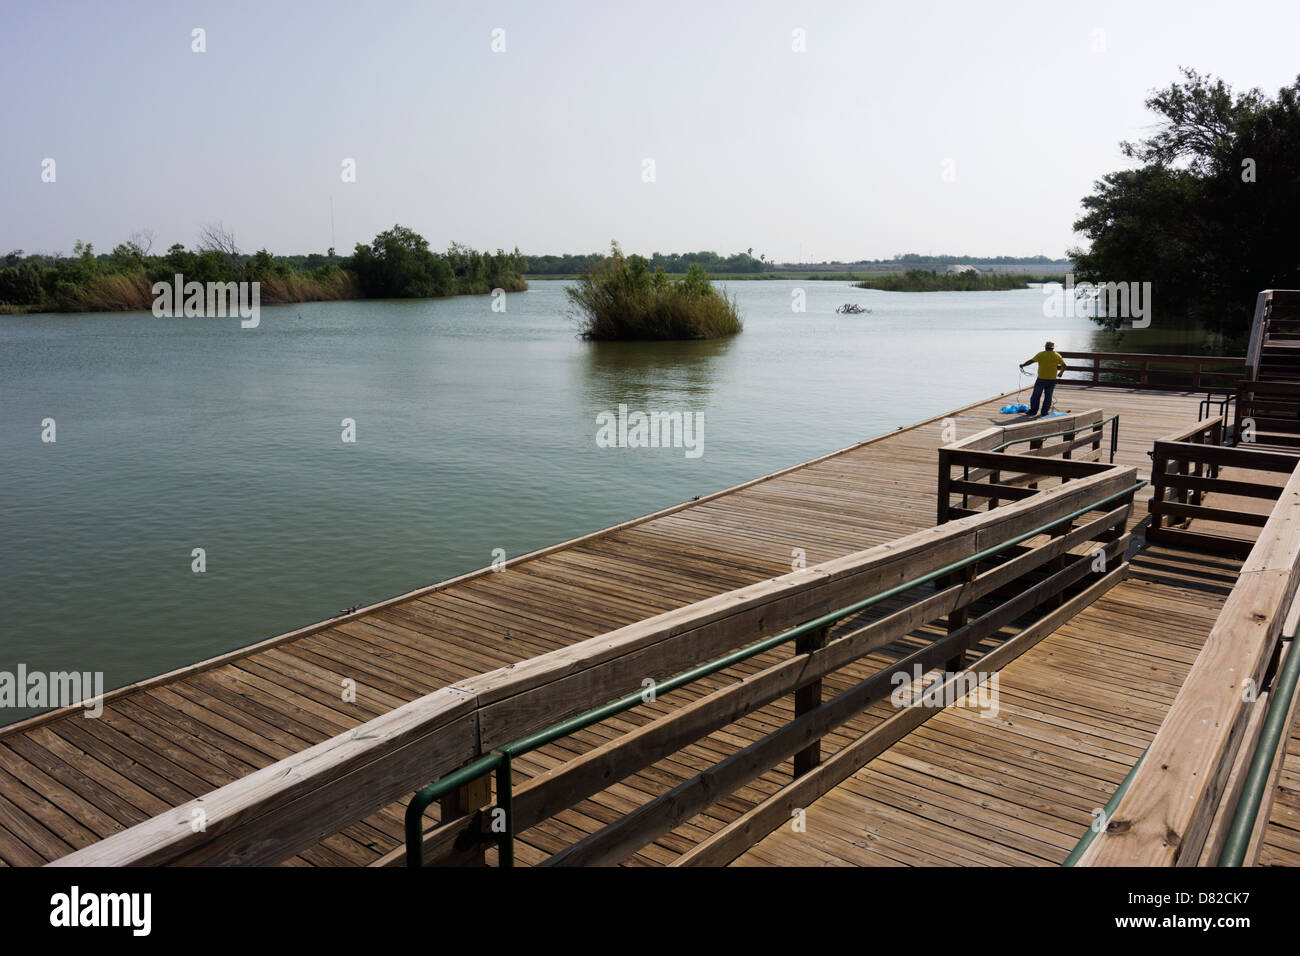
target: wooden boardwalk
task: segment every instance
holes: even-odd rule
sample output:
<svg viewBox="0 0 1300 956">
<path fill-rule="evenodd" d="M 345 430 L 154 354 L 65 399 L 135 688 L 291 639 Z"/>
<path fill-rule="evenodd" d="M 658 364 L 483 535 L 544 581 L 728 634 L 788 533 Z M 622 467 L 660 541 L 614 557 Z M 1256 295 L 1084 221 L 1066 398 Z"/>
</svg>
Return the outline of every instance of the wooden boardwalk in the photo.
<svg viewBox="0 0 1300 956">
<path fill-rule="evenodd" d="M 944 422 L 942 416 L 707 498 L 512 561 L 502 573 L 481 571 L 108 694 L 102 717 L 86 720 L 79 710 L 46 715 L 0 730 L 0 862 L 31 866 L 63 856 L 453 682 L 569 645 L 626 624 L 789 571 L 797 549 L 810 565 L 886 542 L 934 525 L 937 454 Z M 793 715 L 790 701 L 777 702 L 521 835 L 518 862 L 534 862 L 658 794 Z M 1062 386 L 1057 405 L 1122 414 L 1117 461 L 1149 472 L 1152 440 L 1194 421 L 1200 394 Z M 790 780 L 788 762 L 743 787 L 634 856 L 629 862 L 662 866 Z M 373 862 L 401 843 L 403 801 L 341 831 L 288 862 L 298 865 L 359 865 Z M 517 762 L 519 776 L 533 776 L 661 712 L 653 706 L 598 725 Z M 1192 593 L 1189 621 L 1200 622 L 1208 598 L 1189 581 L 1207 571 L 1181 567 L 1171 555 L 1146 586 L 1165 574 Z M 1000 396 L 952 413 L 959 438 L 999 421 Z M 887 715 L 887 703 L 844 725 L 826 740 L 829 753 Z M 1120 732 L 1097 781 L 1109 781 L 1146 729 Z M 765 655 L 682 692 L 680 701 L 702 695 L 733 674 L 754 671 L 776 659 Z M 834 676 L 846 684 L 889 658 L 884 653 Z M 1169 661 L 1181 662 L 1193 638 L 1170 636 Z M 356 701 L 343 700 L 343 681 L 356 681 Z M 1139 595 L 1130 601 L 1140 619 L 1146 606 Z M 1154 710 L 1138 707 L 1141 720 L 1154 720 Z M 1167 678 L 1163 671 L 1148 681 L 1163 688 Z"/>
<path fill-rule="evenodd" d="M 1000 672 L 995 715 L 967 704 L 947 708 L 806 808 L 802 832 L 787 823 L 734 861 L 736 866 L 1013 865 L 1060 865 L 1071 852 L 1155 734 L 1232 587 L 1240 562 L 1231 558 L 1197 556 L 1153 546 L 1134 558 L 1130 576 Z"/>
</svg>

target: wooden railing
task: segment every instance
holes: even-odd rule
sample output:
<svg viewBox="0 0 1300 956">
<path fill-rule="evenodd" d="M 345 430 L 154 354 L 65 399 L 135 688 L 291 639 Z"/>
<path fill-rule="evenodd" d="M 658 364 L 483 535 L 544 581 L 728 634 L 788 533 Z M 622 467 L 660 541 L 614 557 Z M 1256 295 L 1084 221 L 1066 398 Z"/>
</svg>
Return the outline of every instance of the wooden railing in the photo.
<svg viewBox="0 0 1300 956">
<path fill-rule="evenodd" d="M 1255 380 L 1300 377 L 1296 356 L 1278 347 L 1300 340 L 1300 290 L 1278 290 L 1262 290 L 1258 293 L 1246 359 L 1246 380 Z"/>
<path fill-rule="evenodd" d="M 1068 462 L 1072 480 L 986 513 L 975 514 L 889 543 L 702 601 L 440 690 L 57 861 L 55 865 L 268 864 L 285 860 L 429 782 L 505 745 L 625 694 L 749 644 L 877 596 L 891 601 L 818 641 L 801 641 L 785 659 L 764 659 L 759 673 L 729 678 L 721 687 L 514 788 L 511 817 L 516 834 L 784 695 L 796 694 L 796 717 L 551 858 L 551 863 L 605 863 L 624 857 L 736 788 L 797 753 L 809 754 L 826 734 L 892 690 L 894 673 L 942 668 L 982 641 L 981 671 L 995 671 L 1120 580 L 1126 572 L 1127 524 L 1137 483 L 1136 469 Z M 846 768 L 860 765 L 938 709 L 909 706 L 802 777 L 821 786 Z M 466 834 L 480 825 L 489 806 L 457 807 L 425 836 L 425 860 L 447 864 L 482 860 Z M 892 667 L 875 671 L 828 701 L 820 700 L 821 679 L 904 636 L 919 633 L 930 640 Z M 776 811 L 764 803 L 758 813 L 703 844 L 684 862 L 705 862 L 736 852 L 746 827 L 759 824 Z M 961 568 L 961 581 L 936 580 L 954 566 Z M 1107 557 L 1101 570 L 1095 560 L 1099 548 Z M 381 862 L 401 862 L 397 852 Z"/>
<path fill-rule="evenodd" d="M 1277 668 L 1286 627 L 1295 628 L 1295 605 L 1300 573 L 1300 469 L 1293 471 L 1257 542 L 1253 546 L 1222 611 L 1149 748 L 1112 813 L 1080 860 L 1082 866 L 1188 866 L 1213 864 L 1218 860 L 1241 794 L 1245 765 L 1255 749 L 1267 704 L 1269 681 Z M 1256 825 L 1267 825 L 1266 811 Z"/>
<path fill-rule="evenodd" d="M 1233 438 L 1234 444 L 1247 444 L 1300 445 L 1300 382 L 1260 381 L 1251 380 L 1240 383 L 1237 389 Z"/>
<path fill-rule="evenodd" d="M 1238 526 L 1263 528 L 1269 519 L 1267 510 L 1254 511 L 1243 508 L 1206 505 L 1206 494 L 1216 494 L 1276 502 L 1282 493 L 1281 484 L 1266 477 L 1254 478 L 1241 474 L 1253 472 L 1265 475 L 1290 474 L 1299 460 L 1295 454 L 1222 446 L 1225 424 L 1223 417 L 1199 422 L 1196 426 L 1155 441 L 1153 448 L 1151 522 L 1146 535 L 1149 542 L 1246 557 L 1253 545 L 1251 538 L 1189 529 L 1191 522 L 1200 520 Z M 1224 467 L 1235 470 L 1232 478 L 1222 477 Z"/>
<path fill-rule="evenodd" d="M 1060 352 L 1069 369 L 1059 381 L 1071 384 L 1104 385 L 1128 388 L 1231 392 L 1246 373 L 1246 360 L 1240 357 L 1222 356 L 1200 356 L 1099 352 Z"/>
<path fill-rule="evenodd" d="M 1043 488 L 1104 471 L 1110 466 L 1096 461 L 1102 456 L 1104 416 L 1099 408 L 1070 415 L 989 428 L 938 449 L 937 524 L 994 509 L 1004 502 L 1026 499 Z M 961 495 L 960 504 L 953 504 L 953 496 Z M 952 473 L 960 467 L 960 478 Z"/>
</svg>

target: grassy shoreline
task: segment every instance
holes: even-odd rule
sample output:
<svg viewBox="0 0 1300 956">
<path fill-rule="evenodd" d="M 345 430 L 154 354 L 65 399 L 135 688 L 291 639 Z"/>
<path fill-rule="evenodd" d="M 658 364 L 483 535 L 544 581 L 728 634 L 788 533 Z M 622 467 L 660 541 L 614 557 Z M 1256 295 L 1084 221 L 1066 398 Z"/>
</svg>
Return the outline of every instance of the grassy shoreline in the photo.
<svg viewBox="0 0 1300 956">
<path fill-rule="evenodd" d="M 783 271 L 759 273 L 709 273 L 712 279 L 720 281 L 753 281 L 776 280 L 799 281 L 837 281 L 861 283 L 873 283 L 879 280 L 884 281 L 903 275 L 897 272 L 864 273 L 860 272 L 818 272 L 808 273 Z M 1026 288 L 1030 283 L 1061 282 L 1064 276 L 1003 273 L 998 273 L 991 276 L 1000 280 L 1005 276 L 1015 280 L 1006 289 Z M 581 278 L 581 274 L 525 273 L 525 278 L 542 281 L 575 281 Z M 887 289 L 882 285 L 859 285 L 863 288 L 876 288 L 886 291 L 965 291 L 965 289 L 931 290 L 920 288 L 909 288 Z M 684 278 L 688 273 L 665 273 L 669 278 L 676 279 Z"/>
<path fill-rule="evenodd" d="M 273 306 L 326 301 L 380 301 L 402 298 L 394 296 L 369 296 L 361 293 L 355 274 L 345 273 L 345 278 L 334 287 L 321 283 L 314 283 L 295 277 L 288 282 L 260 280 L 260 306 Z M 97 302 L 84 304 L 79 307 L 58 307 L 50 305 L 16 305 L 0 302 L 0 317 L 21 315 L 66 314 L 88 315 L 152 311 L 154 299 L 149 283 L 146 296 L 139 296 L 135 290 L 129 297 L 120 297 L 107 304 Z M 492 295 L 492 290 L 474 289 L 424 297 L 432 299 Z M 528 285 L 524 279 L 501 286 L 507 294 L 527 291 Z"/>
<path fill-rule="evenodd" d="M 1005 291 L 1029 288 L 1030 282 L 1043 282 L 1054 281 L 1053 277 L 1035 276 L 1024 274 L 998 273 L 989 274 L 969 272 L 953 273 L 941 273 L 918 270 L 910 270 L 905 273 L 866 278 L 856 283 L 854 287 L 883 291 L 906 292 L 961 291 Z"/>
</svg>

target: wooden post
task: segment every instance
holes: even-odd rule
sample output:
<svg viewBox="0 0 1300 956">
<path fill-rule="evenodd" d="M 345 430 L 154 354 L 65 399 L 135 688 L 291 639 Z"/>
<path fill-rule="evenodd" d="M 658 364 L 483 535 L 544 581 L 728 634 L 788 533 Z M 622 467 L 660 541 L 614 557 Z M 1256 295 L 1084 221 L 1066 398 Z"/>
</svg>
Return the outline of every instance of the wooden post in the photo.
<svg viewBox="0 0 1300 956">
<path fill-rule="evenodd" d="M 794 691 L 794 714 L 795 718 L 816 708 L 822 702 L 822 680 L 820 678 Z M 793 759 L 794 764 L 793 775 L 796 779 L 821 764 L 821 743 L 820 738 L 803 749 L 795 753 Z M 795 655 L 804 654 L 825 647 L 828 639 L 830 627 L 826 625 L 796 639 L 795 648 Z"/>
<path fill-rule="evenodd" d="M 1123 537 L 1126 530 L 1126 518 L 1121 517 L 1113 527 L 1097 535 L 1096 542 L 1104 547 Z M 1122 563 L 1126 555 L 1122 553 L 1115 556 L 1116 563 Z M 1106 566 L 1109 571 L 1109 563 Z"/>
<path fill-rule="evenodd" d="M 941 525 L 949 520 L 951 469 L 951 453 L 946 449 L 941 447 L 938 452 L 937 524 Z"/>
<path fill-rule="evenodd" d="M 1165 484 L 1163 478 L 1168 463 L 1161 446 L 1157 441 L 1153 455 L 1152 472 L 1152 495 L 1151 502 L 1160 503 L 1164 501 Z M 1162 515 L 1152 507 L 1149 530 L 1158 532 L 1162 524 Z"/>
<path fill-rule="evenodd" d="M 1223 436 L 1223 417 L 1226 413 L 1226 410 L 1212 423 L 1208 433 L 1202 443 L 1210 447 L 1221 447 Z M 1214 462 L 1206 461 L 1202 465 L 1204 475 L 1209 478 L 1219 478 L 1219 465 Z M 1203 499 L 1208 492 L 1203 492 L 1202 497 Z"/>
<path fill-rule="evenodd" d="M 1047 567 L 1049 574 L 1054 574 L 1065 569 L 1070 559 L 1070 555 L 1068 551 L 1049 561 Z M 1069 533 L 1073 526 L 1073 521 L 1066 521 L 1052 529 L 1051 538 L 1059 538 Z M 1059 591 L 1045 603 L 1045 607 L 1060 608 L 1065 602 L 1064 591 Z"/>
<path fill-rule="evenodd" d="M 1205 495 L 1205 490 L 1202 488 L 1196 488 L 1188 495 L 1189 503 L 1198 506 L 1202 505 Z M 1206 476 L 1208 465 L 1203 461 L 1198 461 L 1191 467 L 1191 472 L 1194 477 L 1200 478 Z M 1199 444 L 1205 444 L 1205 440 L 1208 436 L 1203 433 L 1197 436 Z"/>
<path fill-rule="evenodd" d="M 1176 464 L 1176 473 L 1181 477 L 1189 476 L 1190 471 L 1190 463 L 1188 459 L 1184 458 L 1180 458 Z M 1190 489 L 1184 488 L 1179 488 L 1177 494 L 1177 500 L 1184 504 L 1190 504 L 1192 497 L 1190 493 Z M 1180 520 L 1181 525 L 1185 528 L 1190 527 L 1191 517 Z"/>
<path fill-rule="evenodd" d="M 1244 383 L 1239 383 L 1237 389 L 1236 400 L 1234 412 L 1233 445 L 1236 446 L 1241 444 L 1241 433 L 1243 418 L 1242 408 L 1245 395 L 1245 388 Z"/>
<path fill-rule="evenodd" d="M 1092 377 L 1092 385 L 1100 385 L 1100 362 L 1101 360 L 1099 355 L 1094 354 L 1093 358 Z"/>
<path fill-rule="evenodd" d="M 968 624 L 968 605 L 964 604 L 948 615 L 946 625 L 947 632 L 951 633 Z M 938 585 L 942 588 L 949 587 L 958 582 L 972 583 L 977 575 L 977 565 L 973 563 L 965 568 L 963 572 L 954 573 Z M 952 673 L 961 671 L 964 667 L 966 654 L 965 650 L 961 650 L 952 658 L 945 663 L 945 671 Z"/>
<path fill-rule="evenodd" d="M 474 813 L 492 803 L 492 774 L 484 774 L 439 799 L 440 813 L 440 822 L 447 822 L 458 816 Z M 486 865 L 484 857 L 488 844 L 483 841 L 473 851 L 473 862 L 465 865 L 476 866 Z"/>
</svg>

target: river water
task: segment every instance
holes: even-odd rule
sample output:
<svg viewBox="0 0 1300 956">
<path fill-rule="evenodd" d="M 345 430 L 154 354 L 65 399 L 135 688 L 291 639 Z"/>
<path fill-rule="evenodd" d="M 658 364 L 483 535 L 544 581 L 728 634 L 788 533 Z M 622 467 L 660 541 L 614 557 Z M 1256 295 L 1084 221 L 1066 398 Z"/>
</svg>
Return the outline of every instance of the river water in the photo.
<svg viewBox="0 0 1300 956">
<path fill-rule="evenodd" d="M 673 343 L 587 343 L 576 338 L 560 281 L 537 281 L 495 313 L 490 296 L 435 300 L 313 303 L 262 309 L 259 327 L 241 330 L 238 319 L 156 318 L 150 314 L 0 316 L 0 671 L 102 671 L 109 689 L 493 562 L 494 552 L 512 556 L 705 494 L 1018 386 L 1017 366 L 1051 336 L 1062 351 L 1109 347 L 1086 318 L 1046 318 L 1040 290 L 988 293 L 888 293 L 855 289 L 843 282 L 731 282 L 747 324 L 729 341 Z M 680 412 L 704 423 L 693 447 L 603 447 L 596 437 L 601 413 L 617 418 L 621 404 L 630 412 Z M 872 308 L 869 315 L 836 315 L 835 306 L 852 300 Z M 0 723 L 24 717 L 30 709 L 6 708 Z M 205 571 L 196 574 L 194 549 L 203 549 Z M 355 422 L 355 441 L 345 441 L 345 418 Z"/>
</svg>

